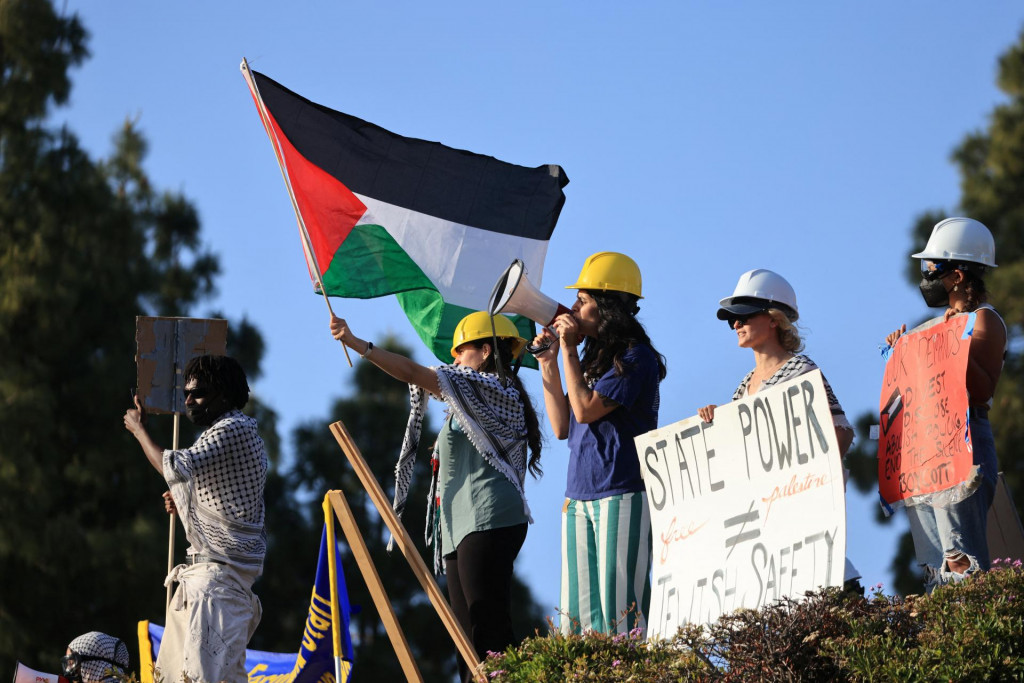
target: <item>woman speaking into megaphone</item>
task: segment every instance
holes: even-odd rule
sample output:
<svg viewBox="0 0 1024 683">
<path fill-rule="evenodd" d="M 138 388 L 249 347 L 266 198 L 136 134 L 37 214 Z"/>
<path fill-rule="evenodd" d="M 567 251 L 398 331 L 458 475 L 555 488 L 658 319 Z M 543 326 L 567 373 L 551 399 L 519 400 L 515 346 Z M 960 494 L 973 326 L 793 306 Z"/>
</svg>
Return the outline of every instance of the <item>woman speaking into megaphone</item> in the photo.
<svg viewBox="0 0 1024 683">
<path fill-rule="evenodd" d="M 636 317 L 641 291 L 641 276 L 637 264 L 623 253 L 601 252 L 588 257 L 576 283 L 566 288 L 579 290 L 571 312 L 558 315 L 550 326 L 534 339 L 535 346 L 555 342 L 536 355 L 541 371 L 546 411 L 556 438 L 569 441 L 570 458 L 562 520 L 561 630 L 566 633 L 591 630 L 622 634 L 636 627 L 646 631 L 646 617 L 650 600 L 651 538 L 650 515 L 633 437 L 657 428 L 660 382 L 666 375 L 665 359 L 652 345 L 646 330 Z M 565 378 L 565 392 L 557 360 L 560 354 Z"/>
</svg>

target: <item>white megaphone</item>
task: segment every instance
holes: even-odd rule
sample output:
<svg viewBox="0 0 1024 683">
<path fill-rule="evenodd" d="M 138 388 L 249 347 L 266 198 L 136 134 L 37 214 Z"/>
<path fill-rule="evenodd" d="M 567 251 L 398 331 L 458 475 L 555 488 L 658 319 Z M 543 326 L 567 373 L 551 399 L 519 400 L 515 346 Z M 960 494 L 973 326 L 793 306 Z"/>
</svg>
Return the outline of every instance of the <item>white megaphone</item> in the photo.
<svg viewBox="0 0 1024 683">
<path fill-rule="evenodd" d="M 516 258 L 497 280 L 490 297 L 488 311 L 492 316 L 500 313 L 523 315 L 552 332 L 549 327 L 556 317 L 565 313 L 571 313 L 570 309 L 543 294 L 527 279 L 523 261 Z M 527 350 L 536 354 L 550 345 L 537 347 L 527 345 Z"/>
</svg>

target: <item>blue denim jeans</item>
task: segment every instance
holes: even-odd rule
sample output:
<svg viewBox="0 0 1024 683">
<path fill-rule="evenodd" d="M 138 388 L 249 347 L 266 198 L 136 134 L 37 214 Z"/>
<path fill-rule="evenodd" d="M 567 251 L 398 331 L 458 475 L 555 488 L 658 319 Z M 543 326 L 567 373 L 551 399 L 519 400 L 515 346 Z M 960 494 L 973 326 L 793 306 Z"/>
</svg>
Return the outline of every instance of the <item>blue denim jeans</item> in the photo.
<svg viewBox="0 0 1024 683">
<path fill-rule="evenodd" d="M 998 469 L 991 426 L 988 419 L 973 417 L 970 424 L 974 464 L 980 467 L 981 481 L 977 489 L 964 500 L 945 507 L 926 505 L 910 506 L 906 507 L 918 563 L 924 568 L 926 589 L 929 593 L 937 586 L 956 581 L 976 571 L 990 569 L 990 560 L 987 542 L 987 516 L 994 497 Z M 970 559 L 970 567 L 963 572 L 951 571 L 946 564 L 946 558 L 955 560 L 965 555 Z"/>
</svg>

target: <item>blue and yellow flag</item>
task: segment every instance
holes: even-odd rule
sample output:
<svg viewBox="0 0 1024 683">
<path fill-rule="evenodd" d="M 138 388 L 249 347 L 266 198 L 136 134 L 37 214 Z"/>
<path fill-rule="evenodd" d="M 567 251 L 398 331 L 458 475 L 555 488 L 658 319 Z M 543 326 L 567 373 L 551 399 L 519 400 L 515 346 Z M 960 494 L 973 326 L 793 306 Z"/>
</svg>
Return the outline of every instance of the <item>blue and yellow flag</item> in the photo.
<svg viewBox="0 0 1024 683">
<path fill-rule="evenodd" d="M 337 546 L 334 541 L 333 524 L 325 523 L 321 541 L 317 570 L 308 614 L 298 654 L 291 654 L 246 650 L 246 664 L 250 683 L 346 683 L 350 678 L 354 654 L 349 628 L 350 607 L 343 573 L 340 569 Z M 153 669 L 159 650 L 164 628 L 148 621 L 140 621 L 138 631 L 140 654 L 140 676 L 142 683 L 154 683 Z"/>
</svg>

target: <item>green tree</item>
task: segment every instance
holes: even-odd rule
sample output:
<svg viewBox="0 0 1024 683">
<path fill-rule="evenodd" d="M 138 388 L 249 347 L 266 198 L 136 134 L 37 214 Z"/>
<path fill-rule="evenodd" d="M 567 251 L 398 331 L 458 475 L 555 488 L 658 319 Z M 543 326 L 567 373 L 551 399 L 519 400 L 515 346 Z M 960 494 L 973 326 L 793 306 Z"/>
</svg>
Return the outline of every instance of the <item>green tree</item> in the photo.
<svg viewBox="0 0 1024 683">
<path fill-rule="evenodd" d="M 389 377 L 368 362 L 357 362 L 352 374 L 353 395 L 335 401 L 328 420 L 313 420 L 299 427 L 293 435 L 297 458 L 288 478 L 293 489 L 310 493 L 309 518 L 321 520 L 320 503 L 326 490 L 339 489 L 345 494 L 425 680 L 451 680 L 455 672 L 454 645 L 400 551 L 385 552 L 389 532 L 328 428 L 329 422 L 343 421 L 367 463 L 388 495 L 393 493 L 394 469 L 409 411 L 408 386 Z M 344 548 L 343 562 L 351 603 L 359 609 L 352 619 L 356 652 L 355 681 L 402 680 L 402 671 L 366 586 L 350 553 Z M 431 428 L 428 417 L 424 424 L 413 482 L 402 522 L 416 543 L 428 568 L 432 566 L 431 550 L 424 547 L 425 506 L 430 476 L 430 449 L 436 434 Z M 514 589 L 514 626 L 518 635 L 524 637 L 543 627 L 543 614 L 526 585 L 517 580 Z M 390 337 L 381 344 L 384 348 L 409 356 L 409 350 Z M 319 543 L 320 527 L 318 523 L 306 545 Z M 443 589 L 443 577 L 437 577 Z"/>
<path fill-rule="evenodd" d="M 218 270 L 218 258 L 202 247 L 197 211 L 184 195 L 155 190 L 143 169 L 148 145 L 132 120 L 115 134 L 113 153 L 105 160 L 92 160 L 69 129 L 47 127 L 49 110 L 66 102 L 71 86 L 70 69 L 87 57 L 87 33 L 77 17 L 58 14 L 49 0 L 0 0 L 0 408 L 0 659 L 0 670 L 11 671 L 16 659 L 46 670 L 55 667 L 68 641 L 85 631 L 99 629 L 132 641 L 138 619 L 163 617 L 167 522 L 160 495 L 166 488 L 119 421 L 135 382 L 135 316 L 140 315 L 187 315 L 211 295 Z M 266 487 L 268 552 L 264 575 L 255 588 L 264 605 L 264 617 L 251 646 L 285 652 L 297 651 L 306 618 L 322 519 L 317 505 L 323 492 L 340 484 L 350 494 L 358 484 L 342 470 L 343 457 L 324 424 L 309 424 L 295 433 L 298 457 L 287 472 L 282 471 L 274 410 L 254 397 L 245 410 L 258 418 L 272 464 Z M 358 397 L 339 402 L 333 416 L 349 425 L 382 481 L 388 481 L 405 422 L 407 395 L 401 384 L 361 379 L 378 373 L 366 365 L 356 370 Z M 403 559 L 397 554 L 378 561 L 398 578 L 385 580 L 428 675 L 435 679 L 453 670 L 452 647 Z M 395 660 L 353 564 L 349 567 L 355 603 L 365 606 L 359 619 L 359 680 L 369 680 Z M 239 359 L 252 382 L 257 378 L 264 344 L 258 330 L 245 319 L 229 324 L 228 353 Z M 374 549 L 382 547 L 383 526 L 364 498 L 349 498 Z M 154 415 L 149 425 L 158 443 L 171 444 L 171 419 Z M 533 611 L 529 633 L 540 618 L 526 586 L 520 586 L 517 603 Z M 411 511 L 406 520 L 414 537 L 422 537 L 422 518 Z M 190 443 L 196 432 L 183 422 L 181 443 Z M 182 557 L 185 540 L 179 526 L 177 556 Z"/>
<path fill-rule="evenodd" d="M 1008 352 L 991 414 L 1000 466 L 1013 493 L 1017 509 L 1021 511 L 1024 492 L 1024 387 L 1024 347 L 1021 342 L 1024 331 L 1024 34 L 1023 30 L 1018 42 L 999 58 L 997 84 L 1008 99 L 993 110 L 984 129 L 969 133 L 952 153 L 952 160 L 959 170 L 961 181 L 960 198 L 955 210 L 934 209 L 921 214 L 912 228 L 913 243 L 923 247 L 935 222 L 951 215 L 965 215 L 981 221 L 991 230 L 995 239 L 997 267 L 986 276 L 991 302 L 1002 314 L 1009 328 Z M 906 592 L 920 592 L 921 585 L 909 538 L 903 538 L 893 566 L 896 589 Z M 907 280 L 916 287 L 920 279 L 918 264 L 908 259 Z M 862 476 L 857 483 L 865 490 L 875 483 Z"/>
<path fill-rule="evenodd" d="M 129 389 L 135 385 L 135 315 L 183 315 L 212 292 L 218 259 L 200 246 L 197 212 L 185 196 L 153 190 L 143 168 L 147 144 L 132 121 L 119 129 L 110 159 L 95 162 L 83 151 L 71 130 L 47 128 L 49 109 L 66 101 L 71 88 L 69 69 L 85 59 L 87 32 L 76 17 L 59 15 L 48 0 L 3 0 L 0 4 L 0 403 L 0 610 L 0 670 L 11 671 L 16 658 L 49 671 L 55 668 L 69 640 L 82 632 L 99 628 L 131 642 L 138 619 L 163 614 L 167 522 L 159 494 L 166 488 L 120 423 L 121 412 L 130 404 Z M 242 358 L 251 377 L 256 377 L 262 344 L 257 330 L 244 321 L 232 327 L 231 350 Z M 152 419 L 158 441 L 170 445 L 170 419 Z M 256 403 L 256 411 L 273 427 L 272 411 Z M 267 436 L 273 452 L 277 437 Z"/>
</svg>

